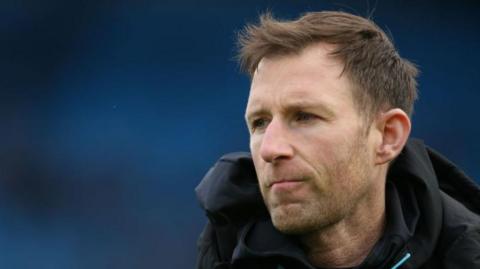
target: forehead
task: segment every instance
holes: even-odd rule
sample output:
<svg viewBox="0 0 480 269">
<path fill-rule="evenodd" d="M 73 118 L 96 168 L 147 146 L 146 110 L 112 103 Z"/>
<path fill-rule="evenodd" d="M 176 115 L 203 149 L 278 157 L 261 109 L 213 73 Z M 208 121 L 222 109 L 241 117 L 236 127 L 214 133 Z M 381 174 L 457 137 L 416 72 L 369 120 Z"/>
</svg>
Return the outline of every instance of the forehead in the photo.
<svg viewBox="0 0 480 269">
<path fill-rule="evenodd" d="M 352 104 L 351 82 L 343 72 L 344 64 L 339 60 L 334 58 L 329 54 L 336 48 L 332 45 L 317 43 L 306 48 L 297 54 L 280 55 L 263 58 L 260 62 L 256 71 L 253 77 L 252 82 L 249 99 L 247 106 L 247 112 L 257 106 L 264 106 L 270 103 L 283 103 L 292 101 L 321 101 L 335 105 L 341 102 L 348 104 Z"/>
</svg>

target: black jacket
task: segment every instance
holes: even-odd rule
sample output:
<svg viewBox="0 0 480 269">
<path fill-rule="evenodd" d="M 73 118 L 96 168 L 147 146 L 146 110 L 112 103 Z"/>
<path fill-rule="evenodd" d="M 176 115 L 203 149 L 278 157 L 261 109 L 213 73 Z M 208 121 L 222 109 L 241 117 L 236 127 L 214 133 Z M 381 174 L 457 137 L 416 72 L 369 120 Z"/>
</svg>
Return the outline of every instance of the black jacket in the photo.
<svg viewBox="0 0 480 269">
<path fill-rule="evenodd" d="M 356 268 L 409 268 L 480 269 L 480 188 L 460 170 L 442 156 L 425 146 L 418 140 L 410 140 L 402 152 L 392 165 L 387 176 L 386 195 L 386 206 L 387 222 L 385 232 L 362 264 Z M 278 232 L 273 226 L 265 207 L 259 190 L 253 165 L 249 153 L 232 153 L 222 157 L 208 173 L 196 189 L 196 193 L 202 207 L 206 212 L 209 220 L 198 241 L 197 269 L 230 268 L 276 268 L 292 269 L 314 268 L 307 260 L 295 238 Z"/>
</svg>

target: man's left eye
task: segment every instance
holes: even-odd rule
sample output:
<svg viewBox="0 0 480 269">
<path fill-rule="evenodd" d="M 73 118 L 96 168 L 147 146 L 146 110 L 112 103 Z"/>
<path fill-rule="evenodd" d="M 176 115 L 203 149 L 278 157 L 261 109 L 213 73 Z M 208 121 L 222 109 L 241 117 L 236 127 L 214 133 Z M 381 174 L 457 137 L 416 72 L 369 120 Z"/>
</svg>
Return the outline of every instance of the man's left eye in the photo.
<svg viewBox="0 0 480 269">
<path fill-rule="evenodd" d="M 297 114 L 296 112 L 295 119 L 297 121 L 308 121 L 316 118 L 316 116 L 310 113 L 302 112 L 298 112 Z"/>
</svg>

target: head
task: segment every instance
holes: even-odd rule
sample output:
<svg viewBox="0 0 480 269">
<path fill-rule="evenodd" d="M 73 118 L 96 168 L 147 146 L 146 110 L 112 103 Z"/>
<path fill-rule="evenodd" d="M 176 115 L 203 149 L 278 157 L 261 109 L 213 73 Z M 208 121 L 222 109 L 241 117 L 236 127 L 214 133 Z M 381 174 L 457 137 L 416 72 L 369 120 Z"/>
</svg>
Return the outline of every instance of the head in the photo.
<svg viewBox="0 0 480 269">
<path fill-rule="evenodd" d="M 283 22 L 274 19 L 268 14 L 261 17 L 260 24 L 247 26 L 239 37 L 240 51 L 239 57 L 241 65 L 251 77 L 252 81 L 246 116 L 250 134 L 250 146 L 262 194 L 275 226 L 286 233 L 308 233 L 320 228 L 330 226 L 358 213 L 359 208 L 381 207 L 388 164 L 398 155 L 405 144 L 410 131 L 410 116 L 416 96 L 416 67 L 400 57 L 385 33 L 369 20 L 342 12 L 309 13 L 294 21 Z"/>
<path fill-rule="evenodd" d="M 391 107 L 398 107 L 411 116 L 413 111 L 413 104 L 417 96 L 417 84 L 416 79 L 418 72 L 417 68 L 407 60 L 401 58 L 387 35 L 371 20 L 343 12 L 326 11 L 308 13 L 294 21 L 280 21 L 275 19 L 268 13 L 260 16 L 260 25 L 247 25 L 238 37 L 239 53 L 238 57 L 242 70 L 247 72 L 252 79 L 259 64 L 265 56 L 280 55 L 291 55 L 298 54 L 310 45 L 321 42 L 335 46 L 328 54 L 342 62 L 343 66 L 342 74 L 347 75 L 354 85 L 352 91 L 358 111 L 368 120 L 379 110 Z"/>
</svg>

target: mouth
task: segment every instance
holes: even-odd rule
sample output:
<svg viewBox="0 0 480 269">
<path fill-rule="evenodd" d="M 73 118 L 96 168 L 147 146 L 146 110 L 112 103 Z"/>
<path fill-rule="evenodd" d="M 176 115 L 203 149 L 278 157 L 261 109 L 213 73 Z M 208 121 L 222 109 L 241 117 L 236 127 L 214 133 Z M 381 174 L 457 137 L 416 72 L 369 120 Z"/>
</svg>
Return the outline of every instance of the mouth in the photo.
<svg viewBox="0 0 480 269">
<path fill-rule="evenodd" d="M 302 182 L 302 180 L 296 179 L 282 179 L 278 180 L 275 180 L 271 182 L 268 186 L 270 188 L 278 187 L 285 188 L 290 188 L 296 186 Z"/>
</svg>

